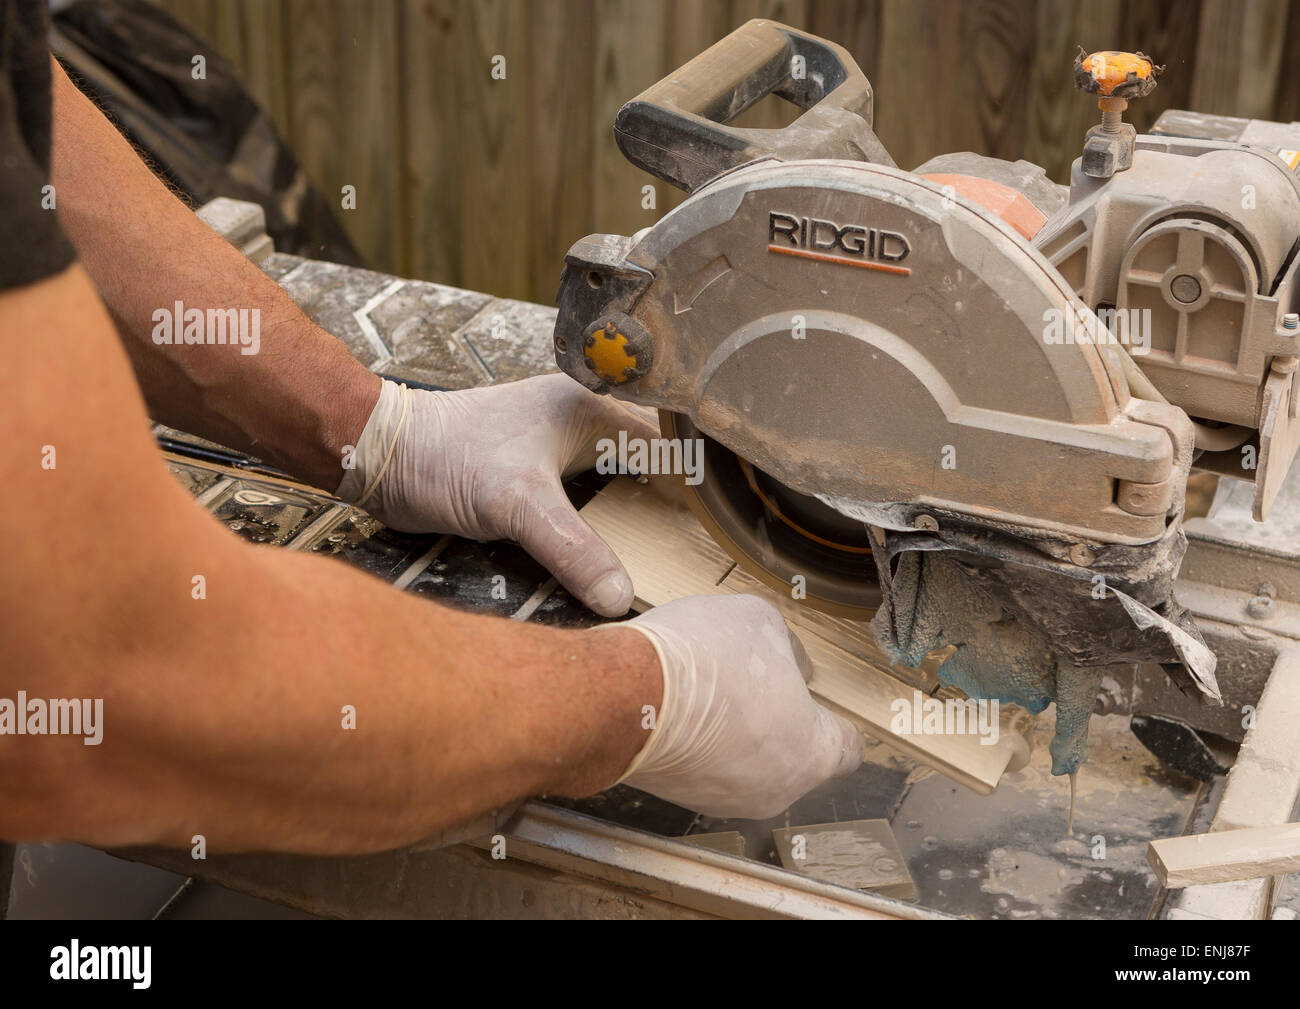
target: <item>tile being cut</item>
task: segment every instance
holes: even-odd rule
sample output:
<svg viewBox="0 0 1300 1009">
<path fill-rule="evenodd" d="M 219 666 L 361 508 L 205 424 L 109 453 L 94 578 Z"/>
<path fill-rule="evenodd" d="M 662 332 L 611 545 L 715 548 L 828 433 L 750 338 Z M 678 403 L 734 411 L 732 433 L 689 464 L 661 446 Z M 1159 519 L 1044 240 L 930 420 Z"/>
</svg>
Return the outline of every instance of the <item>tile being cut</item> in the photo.
<svg viewBox="0 0 1300 1009">
<path fill-rule="evenodd" d="M 851 719 L 861 730 L 983 795 L 993 792 L 1004 773 L 1028 762 L 1033 717 L 1013 704 L 998 706 L 998 731 L 989 745 L 978 734 L 946 732 L 896 734 L 893 729 L 900 704 L 906 711 L 927 695 L 918 681 L 905 682 L 896 677 L 865 626 L 831 618 L 791 602 L 743 573 L 687 509 L 675 506 L 659 489 L 617 476 L 579 512 L 621 559 L 633 582 L 636 608 L 645 610 L 688 595 L 753 593 L 776 605 L 799 636 L 814 668 L 808 689 L 823 703 Z"/>
</svg>

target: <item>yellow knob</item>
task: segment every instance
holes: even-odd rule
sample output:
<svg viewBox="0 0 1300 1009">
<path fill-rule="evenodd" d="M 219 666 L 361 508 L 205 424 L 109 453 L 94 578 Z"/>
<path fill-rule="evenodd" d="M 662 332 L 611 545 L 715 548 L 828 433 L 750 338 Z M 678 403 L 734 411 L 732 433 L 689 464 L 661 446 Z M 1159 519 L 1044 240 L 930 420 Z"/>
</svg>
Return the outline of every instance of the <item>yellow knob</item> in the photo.
<svg viewBox="0 0 1300 1009">
<path fill-rule="evenodd" d="M 1157 76 L 1164 70 L 1143 53 L 1103 51 L 1086 54 L 1080 49 L 1074 65 L 1076 87 L 1101 97 L 1131 99 L 1146 96 L 1155 87 Z"/>
<path fill-rule="evenodd" d="M 636 372 L 637 356 L 629 351 L 627 337 L 618 330 L 613 321 L 607 321 L 602 328 L 594 330 L 585 342 L 584 355 L 590 369 L 603 380 L 612 384 L 621 384 Z"/>
</svg>

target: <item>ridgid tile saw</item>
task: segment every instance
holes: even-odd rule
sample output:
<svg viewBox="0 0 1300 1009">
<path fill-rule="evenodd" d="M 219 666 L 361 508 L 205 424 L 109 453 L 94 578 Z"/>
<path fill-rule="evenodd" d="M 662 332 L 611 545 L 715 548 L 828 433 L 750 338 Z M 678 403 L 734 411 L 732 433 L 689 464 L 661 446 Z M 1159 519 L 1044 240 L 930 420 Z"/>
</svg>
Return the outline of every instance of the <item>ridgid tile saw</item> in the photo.
<svg viewBox="0 0 1300 1009">
<path fill-rule="evenodd" d="M 554 340 L 559 367 L 590 389 L 659 409 L 664 436 L 704 442 L 704 481 L 683 489 L 703 524 L 741 566 L 780 591 L 802 577 L 808 606 L 871 622 L 877 640 L 895 660 L 917 666 L 930 651 L 953 645 L 939 677 L 970 695 L 1019 703 L 1035 713 L 1056 702 L 1053 773 L 1072 773 L 1086 756 L 1088 721 L 1106 666 L 1154 661 L 1185 691 L 1220 704 L 1214 656 L 1171 590 L 1187 542 L 1181 527 L 1189 469 L 1195 465 L 1255 481 L 1254 518 L 1265 517 L 1300 443 L 1296 404 L 1300 133 L 1292 126 L 1181 114 L 1185 135 L 1137 135 L 1122 111 L 1153 88 L 1160 69 L 1141 53 L 1079 53 L 1075 84 L 1097 97 L 1101 121 L 1087 133 L 1068 190 L 1049 181 L 1040 167 L 965 154 L 941 156 L 910 172 L 897 167 L 872 130 L 872 88 L 844 48 L 770 21 L 751 21 L 620 109 L 615 138 L 631 162 L 691 194 L 654 226 L 632 236 L 588 235 L 567 253 Z M 780 131 L 734 128 L 728 122 L 772 92 L 805 111 Z M 1213 139 L 1226 122 L 1238 124 L 1234 140 Z"/>
</svg>

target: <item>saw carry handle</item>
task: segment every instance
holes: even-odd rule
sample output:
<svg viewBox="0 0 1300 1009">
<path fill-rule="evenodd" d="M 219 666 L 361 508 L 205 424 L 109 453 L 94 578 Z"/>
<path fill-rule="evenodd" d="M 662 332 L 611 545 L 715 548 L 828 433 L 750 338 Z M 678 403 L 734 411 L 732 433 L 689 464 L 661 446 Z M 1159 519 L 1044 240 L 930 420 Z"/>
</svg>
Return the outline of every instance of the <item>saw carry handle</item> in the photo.
<svg viewBox="0 0 1300 1009">
<path fill-rule="evenodd" d="M 767 156 L 787 160 L 834 158 L 894 165 L 872 129 L 873 102 L 872 87 L 845 48 L 769 20 L 751 20 L 622 107 L 615 122 L 615 139 L 630 162 L 683 190 L 693 191 L 724 171 Z M 769 94 L 775 94 L 806 111 L 785 129 L 740 129 L 726 125 Z"/>
</svg>

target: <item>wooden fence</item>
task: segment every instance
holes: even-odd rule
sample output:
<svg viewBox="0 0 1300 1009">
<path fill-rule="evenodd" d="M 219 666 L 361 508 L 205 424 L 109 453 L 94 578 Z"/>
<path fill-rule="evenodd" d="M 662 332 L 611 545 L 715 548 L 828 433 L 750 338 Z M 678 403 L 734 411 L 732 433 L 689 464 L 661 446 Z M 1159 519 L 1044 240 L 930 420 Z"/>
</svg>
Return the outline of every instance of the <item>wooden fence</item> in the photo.
<svg viewBox="0 0 1300 1009">
<path fill-rule="evenodd" d="M 660 182 L 655 210 L 643 209 L 642 186 L 656 181 L 626 164 L 611 138 L 612 119 L 621 104 L 750 17 L 769 17 L 838 41 L 852 52 L 875 87 L 877 132 L 900 166 L 909 168 L 940 152 L 964 150 L 1035 161 L 1063 181 L 1097 108 L 1071 85 L 1075 49 L 1141 49 L 1168 67 L 1155 93 L 1134 105 L 1130 117 L 1142 130 L 1167 106 L 1287 121 L 1300 119 L 1300 3 L 1272 0 L 372 0 L 160 0 L 168 8 L 235 64 L 324 193 L 337 199 L 346 185 L 356 186 L 356 210 L 338 210 L 344 226 L 374 268 L 550 304 L 565 251 L 576 238 L 591 232 L 629 233 L 652 223 L 680 199 Z M 767 104 L 751 112 L 748 125 L 776 125 L 785 113 Z M 491 76 L 497 56 L 505 57 L 505 79 Z"/>
</svg>

